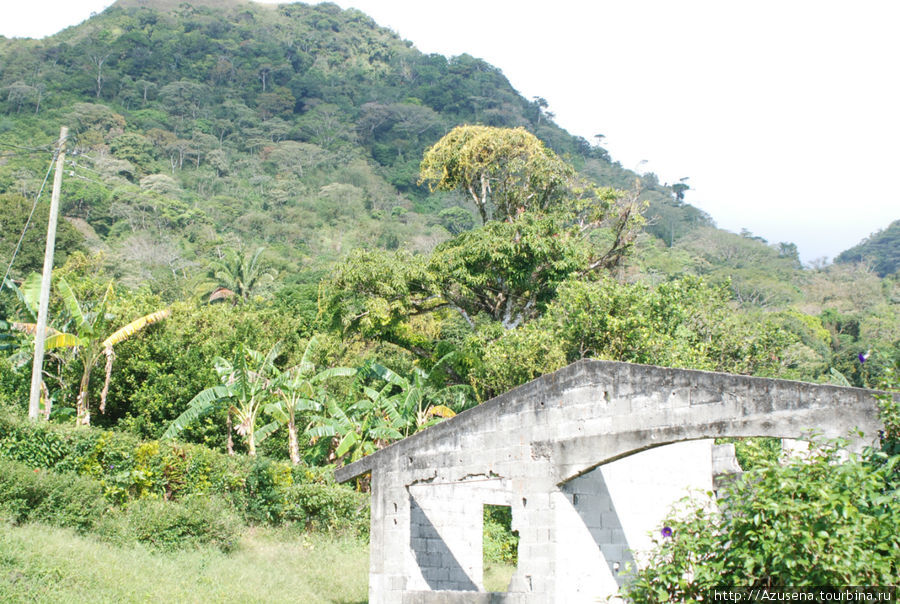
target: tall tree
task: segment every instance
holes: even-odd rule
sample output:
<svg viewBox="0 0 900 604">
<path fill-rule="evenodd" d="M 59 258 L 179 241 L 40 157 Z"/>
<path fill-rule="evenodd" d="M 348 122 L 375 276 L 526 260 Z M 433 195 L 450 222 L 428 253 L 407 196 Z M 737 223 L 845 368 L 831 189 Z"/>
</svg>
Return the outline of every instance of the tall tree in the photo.
<svg viewBox="0 0 900 604">
<path fill-rule="evenodd" d="M 538 139 L 523 128 L 512 129 L 481 126 L 460 126 L 455 128 L 425 152 L 420 168 L 420 183 L 427 183 L 431 190 L 459 190 L 468 195 L 475 204 L 484 223 L 491 219 L 508 220 L 529 209 L 547 210 L 564 198 L 573 182 L 574 169 L 562 160 Z"/>
</svg>

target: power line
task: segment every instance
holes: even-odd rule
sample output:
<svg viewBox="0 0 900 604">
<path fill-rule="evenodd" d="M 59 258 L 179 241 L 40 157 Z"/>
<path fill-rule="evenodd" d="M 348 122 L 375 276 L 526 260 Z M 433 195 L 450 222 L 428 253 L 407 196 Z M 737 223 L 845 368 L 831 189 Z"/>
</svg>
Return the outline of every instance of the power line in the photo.
<svg viewBox="0 0 900 604">
<path fill-rule="evenodd" d="M 58 148 L 54 153 L 40 188 L 36 196 L 31 210 L 25 224 L 5 273 L 3 280 L 0 283 L 0 291 L 4 285 L 9 275 L 13 264 L 24 238 L 31 221 L 40 197 L 43 191 L 59 152 Z"/>
<path fill-rule="evenodd" d="M 20 150 L 38 153 L 45 153 L 53 149 L 53 147 L 48 145 L 43 147 L 28 147 L 0 141 L 0 146 Z"/>
</svg>

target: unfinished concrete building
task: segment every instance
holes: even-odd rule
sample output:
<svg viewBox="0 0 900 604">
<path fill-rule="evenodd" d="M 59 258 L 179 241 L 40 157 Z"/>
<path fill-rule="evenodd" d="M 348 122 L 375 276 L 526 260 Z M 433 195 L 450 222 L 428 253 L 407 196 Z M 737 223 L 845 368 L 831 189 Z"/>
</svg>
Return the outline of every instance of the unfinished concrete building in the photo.
<svg viewBox="0 0 900 604">
<path fill-rule="evenodd" d="M 343 482 L 371 472 L 370 601 L 374 604 L 434 602 L 477 602 L 556 603 L 594 602 L 617 591 L 633 552 L 648 549 L 672 502 L 684 496 L 687 488 L 713 489 L 713 438 L 761 436 L 801 439 L 814 430 L 826 437 L 846 437 L 853 430 L 861 430 L 874 443 L 879 429 L 877 403 L 869 390 L 614 362 L 585 360 L 540 378 L 338 470 L 337 478 Z M 517 569 L 505 593 L 486 593 L 483 586 L 482 523 L 484 505 L 509 505 L 520 538 Z"/>
</svg>

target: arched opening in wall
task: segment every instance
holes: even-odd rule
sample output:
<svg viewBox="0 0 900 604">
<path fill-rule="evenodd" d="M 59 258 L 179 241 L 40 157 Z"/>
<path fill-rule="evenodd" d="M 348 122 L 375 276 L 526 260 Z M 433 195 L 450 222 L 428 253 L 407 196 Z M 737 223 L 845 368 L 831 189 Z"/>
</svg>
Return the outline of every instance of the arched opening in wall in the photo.
<svg viewBox="0 0 900 604">
<path fill-rule="evenodd" d="M 483 586 L 486 592 L 506 592 L 517 567 L 519 536 L 518 531 L 512 529 L 512 506 L 484 504 L 483 509 L 483 527 L 482 544 L 483 566 Z"/>
<path fill-rule="evenodd" d="M 641 566 L 644 554 L 652 549 L 674 504 L 692 492 L 706 492 L 712 490 L 712 439 L 703 439 L 664 445 L 640 451 L 600 465 L 559 485 L 563 498 L 556 507 L 558 532 L 557 541 L 568 545 L 558 559 L 557 581 L 564 581 L 571 601 L 588 601 L 596 595 L 613 593 L 628 580 L 630 567 Z"/>
</svg>

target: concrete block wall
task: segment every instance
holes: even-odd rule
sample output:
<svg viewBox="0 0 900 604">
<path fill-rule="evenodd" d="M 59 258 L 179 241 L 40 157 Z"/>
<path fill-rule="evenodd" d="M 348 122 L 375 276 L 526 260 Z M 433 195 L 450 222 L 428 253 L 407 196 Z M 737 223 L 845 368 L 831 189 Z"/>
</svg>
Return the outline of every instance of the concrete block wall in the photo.
<svg viewBox="0 0 900 604">
<path fill-rule="evenodd" d="M 615 563 L 627 562 L 627 550 L 640 549 L 658 529 L 668 498 L 688 485 L 711 489 L 712 473 L 710 447 L 697 439 L 721 436 L 756 436 L 799 437 L 816 427 L 829 436 L 846 435 L 851 428 L 860 428 L 874 439 L 879 427 L 876 401 L 869 392 L 857 389 L 608 362 L 582 361 L 516 389 L 338 471 L 340 481 L 371 471 L 373 492 L 370 569 L 370 600 L 373 604 L 427 601 L 482 601 L 481 510 L 485 503 L 510 505 L 520 537 L 519 566 L 508 594 L 501 597 L 518 602 L 570 602 L 584 594 L 593 598 L 616 592 Z M 683 457 L 668 452 L 670 443 L 681 443 Z"/>
</svg>

